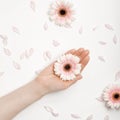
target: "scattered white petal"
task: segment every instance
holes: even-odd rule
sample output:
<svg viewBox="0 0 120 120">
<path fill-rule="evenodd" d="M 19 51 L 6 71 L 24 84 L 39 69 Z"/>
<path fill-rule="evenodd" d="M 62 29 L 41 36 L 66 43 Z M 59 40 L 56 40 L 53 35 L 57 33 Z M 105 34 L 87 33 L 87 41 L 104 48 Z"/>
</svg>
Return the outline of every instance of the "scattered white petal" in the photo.
<svg viewBox="0 0 120 120">
<path fill-rule="evenodd" d="M 103 100 L 102 95 L 99 97 L 95 99 L 99 101 L 99 102 L 103 102 Z"/>
<path fill-rule="evenodd" d="M 104 45 L 108 44 L 107 43 L 103 41 L 99 41 L 99 44 Z"/>
<path fill-rule="evenodd" d="M 105 27 L 109 30 L 114 30 L 112 26 L 113 25 L 107 24 L 105 24 Z"/>
<path fill-rule="evenodd" d="M 45 51 L 43 54 L 44 61 L 45 60 L 49 60 L 53 57 L 52 56 L 50 51 Z"/>
<path fill-rule="evenodd" d="M 52 41 L 54 47 L 56 47 L 60 45 L 60 43 L 58 41 L 54 40 L 53 39 L 53 43 Z"/>
<path fill-rule="evenodd" d="M 25 58 L 28 58 L 33 55 L 34 51 L 34 50 L 35 49 L 31 48 L 27 50 L 25 50 L 22 54 L 21 52 L 20 59 L 21 60 Z"/>
<path fill-rule="evenodd" d="M 82 34 L 83 33 L 83 29 L 82 25 L 79 29 L 79 34 Z"/>
<path fill-rule="evenodd" d="M 53 111 L 53 112 L 50 113 L 55 117 L 58 117 L 59 115 L 59 113 Z"/>
<path fill-rule="evenodd" d="M 7 41 L 8 39 L 9 38 L 5 35 L 0 34 L 0 38 L 2 39 L 3 46 L 4 44 L 5 46 L 9 43 Z"/>
<path fill-rule="evenodd" d="M 0 77 L 3 76 L 4 72 L 0 72 Z"/>
<path fill-rule="evenodd" d="M 30 1 L 30 6 L 34 13 L 36 10 L 36 6 L 35 1 Z"/>
<path fill-rule="evenodd" d="M 13 32 L 14 32 L 20 35 L 20 31 L 17 27 L 13 26 L 12 27 Z"/>
<path fill-rule="evenodd" d="M 98 59 L 103 62 L 105 62 L 105 60 L 103 56 L 98 56 Z"/>
<path fill-rule="evenodd" d="M 117 44 L 117 42 L 118 40 L 116 35 L 114 35 L 113 39 L 113 43 L 116 44 Z"/>
<path fill-rule="evenodd" d="M 92 114 L 90 115 L 85 119 L 88 120 L 92 120 L 93 119 L 93 115 Z"/>
<path fill-rule="evenodd" d="M 94 31 L 99 27 L 96 26 L 94 27 L 93 27 L 92 31 Z"/>
<path fill-rule="evenodd" d="M 45 31 L 46 30 L 48 29 L 48 24 L 46 22 L 43 27 Z"/>
<path fill-rule="evenodd" d="M 71 114 L 71 117 L 76 119 L 80 119 L 81 117 L 77 114 Z"/>
<path fill-rule="evenodd" d="M 107 114 L 104 118 L 104 120 L 110 120 L 109 116 Z"/>
<path fill-rule="evenodd" d="M 44 106 L 45 110 L 48 112 L 53 112 L 53 109 L 49 106 Z"/>
<path fill-rule="evenodd" d="M 24 59 L 25 57 L 25 52 L 23 52 L 20 56 L 20 60 Z"/>
<path fill-rule="evenodd" d="M 115 75 L 115 81 L 116 81 L 120 80 L 120 69 Z"/>
<path fill-rule="evenodd" d="M 13 60 L 13 65 L 15 69 L 20 70 L 21 68 L 20 64 L 14 61 Z"/>
<path fill-rule="evenodd" d="M 5 48 L 3 48 L 5 55 L 10 56 L 11 56 L 11 51 L 9 49 Z"/>
<path fill-rule="evenodd" d="M 44 107 L 46 111 L 51 113 L 54 117 L 58 117 L 60 115 L 56 112 L 54 112 L 53 108 L 52 108 L 48 106 L 44 106 Z"/>
</svg>

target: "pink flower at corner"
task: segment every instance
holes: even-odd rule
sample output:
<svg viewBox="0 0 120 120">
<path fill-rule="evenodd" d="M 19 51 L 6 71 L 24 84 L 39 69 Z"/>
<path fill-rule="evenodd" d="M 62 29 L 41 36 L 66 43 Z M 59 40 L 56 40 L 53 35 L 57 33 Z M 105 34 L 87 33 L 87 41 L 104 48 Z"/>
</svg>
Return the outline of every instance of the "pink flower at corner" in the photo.
<svg viewBox="0 0 120 120">
<path fill-rule="evenodd" d="M 65 54 L 67 55 L 62 55 L 57 61 L 54 65 L 54 70 L 56 75 L 58 76 L 63 80 L 74 80 L 76 77 L 76 75 L 80 74 L 81 66 L 81 64 L 79 64 L 80 60 L 80 58 L 71 54 Z"/>
<path fill-rule="evenodd" d="M 119 109 L 120 107 L 120 84 L 112 84 L 108 86 L 104 89 L 103 94 L 103 101 L 105 102 L 106 106 L 112 109 Z"/>
<path fill-rule="evenodd" d="M 58 0 L 54 3 L 52 3 L 50 7 L 48 12 L 49 18 L 52 22 L 53 20 L 55 24 L 60 26 L 69 27 L 70 27 L 72 22 L 73 22 L 75 18 L 73 17 L 74 13 L 74 11 L 72 9 L 72 4 L 68 2 L 66 2 L 62 0 L 58 1 Z"/>
</svg>

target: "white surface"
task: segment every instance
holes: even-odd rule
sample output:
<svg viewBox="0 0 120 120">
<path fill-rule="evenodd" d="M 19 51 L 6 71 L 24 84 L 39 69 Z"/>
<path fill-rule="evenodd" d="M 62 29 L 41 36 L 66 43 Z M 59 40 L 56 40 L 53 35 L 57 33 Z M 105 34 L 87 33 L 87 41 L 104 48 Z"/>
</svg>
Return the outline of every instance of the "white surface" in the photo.
<svg viewBox="0 0 120 120">
<path fill-rule="evenodd" d="M 90 50 L 90 54 L 91 60 L 86 68 L 83 73 L 83 79 L 74 85 L 70 88 L 64 91 L 58 93 L 50 94 L 46 96 L 32 105 L 27 108 L 19 114 L 18 114 L 14 120 L 55 120 L 71 120 L 75 119 L 71 117 L 71 113 L 76 114 L 80 116 L 82 120 L 86 120 L 89 115 L 93 115 L 93 120 L 103 120 L 106 115 L 110 116 L 110 120 L 120 120 L 120 111 L 107 110 L 104 106 L 104 104 L 96 100 L 100 95 L 103 89 L 110 83 L 115 82 L 115 75 L 120 69 L 120 29 L 120 1 L 118 0 L 69 0 L 74 4 L 74 8 L 76 12 L 76 19 L 71 28 L 65 28 L 57 26 L 52 22 L 49 21 L 47 13 L 50 3 L 56 0 L 34 0 L 35 6 L 35 11 L 32 10 L 30 6 L 30 0 L 0 0 L 0 35 L 7 35 L 8 39 L 8 45 L 2 43 L 2 38 L 0 38 L 0 73 L 4 72 L 4 74 L 0 76 L 0 96 L 4 95 L 25 84 L 32 80 L 36 76 L 35 71 L 42 69 L 51 62 L 58 56 L 62 53 L 69 49 L 83 47 Z M 27 58 L 20 60 L 20 56 L 25 50 L 29 50 L 31 48 L 35 49 L 33 55 Z M 44 106 L 48 106 L 52 107 L 55 111 L 59 113 L 59 117 L 54 117 L 48 112 L 44 109 Z M 51 60 L 44 60 L 43 55 L 44 51 L 50 51 L 52 58 Z M 9 56 L 5 54 L 3 48 L 9 49 L 13 53 Z M 21 69 L 15 69 L 13 65 L 13 61 L 17 62 L 21 67 Z M 61 44 L 57 47 L 54 47 L 52 44 L 53 39 L 57 41 Z M 111 24 L 114 30 L 110 30 L 105 28 L 105 24 Z M 103 57 L 105 61 L 101 61 L 98 59 L 99 55 Z M 117 42 L 118 43 L 114 44 L 113 38 L 115 34 Z M 99 41 L 103 41 L 106 42 L 106 45 L 99 44 Z M 13 26 L 17 28 L 17 33 L 12 30 Z M 82 26 L 83 32 L 80 34 L 78 33 Z M 48 27 L 47 31 L 44 28 L 44 26 Z M 96 30 L 92 30 L 95 26 Z M 120 83 L 120 80 L 116 81 Z"/>
</svg>

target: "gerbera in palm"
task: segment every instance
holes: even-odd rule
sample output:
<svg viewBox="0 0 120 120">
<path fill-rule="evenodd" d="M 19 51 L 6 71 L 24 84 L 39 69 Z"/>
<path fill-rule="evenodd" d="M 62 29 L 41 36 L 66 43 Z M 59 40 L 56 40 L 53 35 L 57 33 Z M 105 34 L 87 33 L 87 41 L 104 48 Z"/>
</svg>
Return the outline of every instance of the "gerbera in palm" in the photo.
<svg viewBox="0 0 120 120">
<path fill-rule="evenodd" d="M 81 66 L 80 62 L 80 58 L 74 55 L 70 54 L 66 54 L 66 55 L 61 56 L 54 65 L 54 70 L 56 75 L 58 76 L 63 80 L 74 80 L 76 76 L 76 75 L 80 74 Z"/>
</svg>

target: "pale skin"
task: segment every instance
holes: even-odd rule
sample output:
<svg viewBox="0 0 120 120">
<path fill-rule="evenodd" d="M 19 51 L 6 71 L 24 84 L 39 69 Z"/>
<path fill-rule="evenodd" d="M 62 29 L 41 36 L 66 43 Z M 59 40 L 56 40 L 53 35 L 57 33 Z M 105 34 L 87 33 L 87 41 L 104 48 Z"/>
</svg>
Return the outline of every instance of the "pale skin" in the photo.
<svg viewBox="0 0 120 120">
<path fill-rule="evenodd" d="M 82 78 L 81 74 L 76 76 L 75 80 L 71 81 L 62 81 L 59 77 L 55 75 L 53 70 L 54 64 L 54 62 L 47 67 L 41 72 L 39 74 L 34 80 L 22 87 L 12 92 L 7 95 L 0 98 L 0 119 L 3 120 L 9 120 L 13 119 L 16 115 L 28 106 L 41 98 L 49 93 L 50 93 L 63 90 L 68 88 L 79 80 L 83 79 Z M 65 54 L 70 53 L 77 56 L 81 59 L 80 63 L 82 66 L 82 68 L 81 73 L 89 61 L 89 51 L 82 48 L 77 49 L 79 50 L 72 49 L 65 53 Z"/>
</svg>

